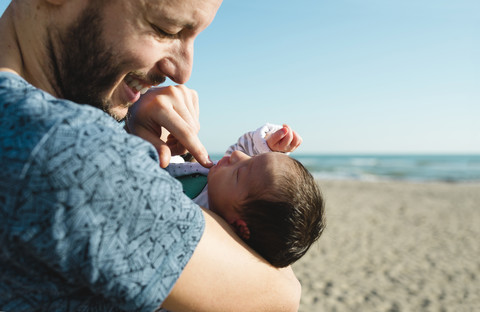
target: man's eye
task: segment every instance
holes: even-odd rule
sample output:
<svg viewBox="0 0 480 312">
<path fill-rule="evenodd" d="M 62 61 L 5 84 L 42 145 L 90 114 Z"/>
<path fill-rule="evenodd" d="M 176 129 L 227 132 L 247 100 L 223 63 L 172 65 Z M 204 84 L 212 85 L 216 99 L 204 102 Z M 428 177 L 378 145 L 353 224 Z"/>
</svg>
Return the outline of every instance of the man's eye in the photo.
<svg viewBox="0 0 480 312">
<path fill-rule="evenodd" d="M 155 31 L 158 34 L 162 37 L 171 38 L 173 39 L 178 37 L 178 34 L 172 34 L 167 32 L 153 24 L 151 24 L 152 27 Z"/>
</svg>

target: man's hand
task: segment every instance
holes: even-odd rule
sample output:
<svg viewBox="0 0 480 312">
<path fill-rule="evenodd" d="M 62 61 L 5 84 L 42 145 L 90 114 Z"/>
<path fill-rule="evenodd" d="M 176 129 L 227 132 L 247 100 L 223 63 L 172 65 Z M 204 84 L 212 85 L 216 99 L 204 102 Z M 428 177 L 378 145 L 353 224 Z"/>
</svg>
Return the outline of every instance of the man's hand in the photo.
<svg viewBox="0 0 480 312">
<path fill-rule="evenodd" d="M 266 140 L 269 147 L 272 151 L 287 153 L 288 152 L 293 152 L 303 141 L 301 137 L 287 125 L 285 123 L 282 128 L 278 130 L 269 136 Z"/>
<path fill-rule="evenodd" d="M 158 88 L 152 88 L 138 101 L 130 108 L 126 123 L 127 130 L 131 133 L 143 138 L 153 144 L 159 153 L 161 167 L 165 168 L 169 163 L 172 155 L 178 155 L 190 152 L 200 164 L 206 167 L 211 167 L 213 164 L 209 158 L 205 148 L 198 138 L 198 132 L 200 128 L 199 119 L 199 112 L 198 97 L 197 92 L 181 85 Z M 170 133 L 166 142 L 161 140 L 162 132 L 162 126 Z"/>
</svg>

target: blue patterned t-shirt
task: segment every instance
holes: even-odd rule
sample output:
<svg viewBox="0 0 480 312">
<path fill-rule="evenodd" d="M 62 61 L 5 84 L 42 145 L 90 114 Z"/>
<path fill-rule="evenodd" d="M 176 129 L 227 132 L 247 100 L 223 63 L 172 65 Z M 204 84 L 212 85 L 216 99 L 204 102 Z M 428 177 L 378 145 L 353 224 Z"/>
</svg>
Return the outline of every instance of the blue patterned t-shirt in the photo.
<svg viewBox="0 0 480 312">
<path fill-rule="evenodd" d="M 161 305 L 189 260 L 204 230 L 204 220 L 200 208 L 183 194 L 180 184 L 159 167 L 158 156 L 152 145 L 125 132 L 119 123 L 99 109 L 56 98 L 32 86 L 20 77 L 10 73 L 0 71 L 0 311 L 152 311 Z"/>
</svg>

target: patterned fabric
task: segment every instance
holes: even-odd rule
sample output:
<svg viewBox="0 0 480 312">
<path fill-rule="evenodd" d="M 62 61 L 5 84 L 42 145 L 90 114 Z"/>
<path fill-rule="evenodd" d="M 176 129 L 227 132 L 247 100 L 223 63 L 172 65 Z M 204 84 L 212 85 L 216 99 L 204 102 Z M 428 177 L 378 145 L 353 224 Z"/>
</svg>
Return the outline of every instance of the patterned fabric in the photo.
<svg viewBox="0 0 480 312">
<path fill-rule="evenodd" d="M 118 123 L 99 109 L 58 99 L 30 85 L 18 76 L 8 73 L 0 73 L 0 221 L 0 311 L 152 311 L 158 308 L 169 292 L 191 256 L 203 232 L 204 220 L 200 208 L 182 193 L 181 185 L 160 168 L 156 151 L 149 143 L 126 133 Z"/>
<path fill-rule="evenodd" d="M 210 169 L 208 168 L 203 167 L 203 166 L 196 162 L 184 162 L 182 163 L 170 163 L 168 167 L 164 168 L 171 176 L 176 177 L 177 177 L 194 174 L 199 174 L 207 176 Z"/>
</svg>

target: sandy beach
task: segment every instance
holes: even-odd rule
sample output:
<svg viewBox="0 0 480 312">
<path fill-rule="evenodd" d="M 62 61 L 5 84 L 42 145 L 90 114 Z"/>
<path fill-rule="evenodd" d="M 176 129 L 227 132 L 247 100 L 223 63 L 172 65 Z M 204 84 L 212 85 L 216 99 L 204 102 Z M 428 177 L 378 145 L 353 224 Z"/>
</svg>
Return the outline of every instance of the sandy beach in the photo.
<svg viewBox="0 0 480 312">
<path fill-rule="evenodd" d="M 327 202 L 327 228 L 318 242 L 293 267 L 302 284 L 301 312 L 328 311 L 480 311 L 480 184 L 335 181 L 319 181 Z"/>
</svg>

